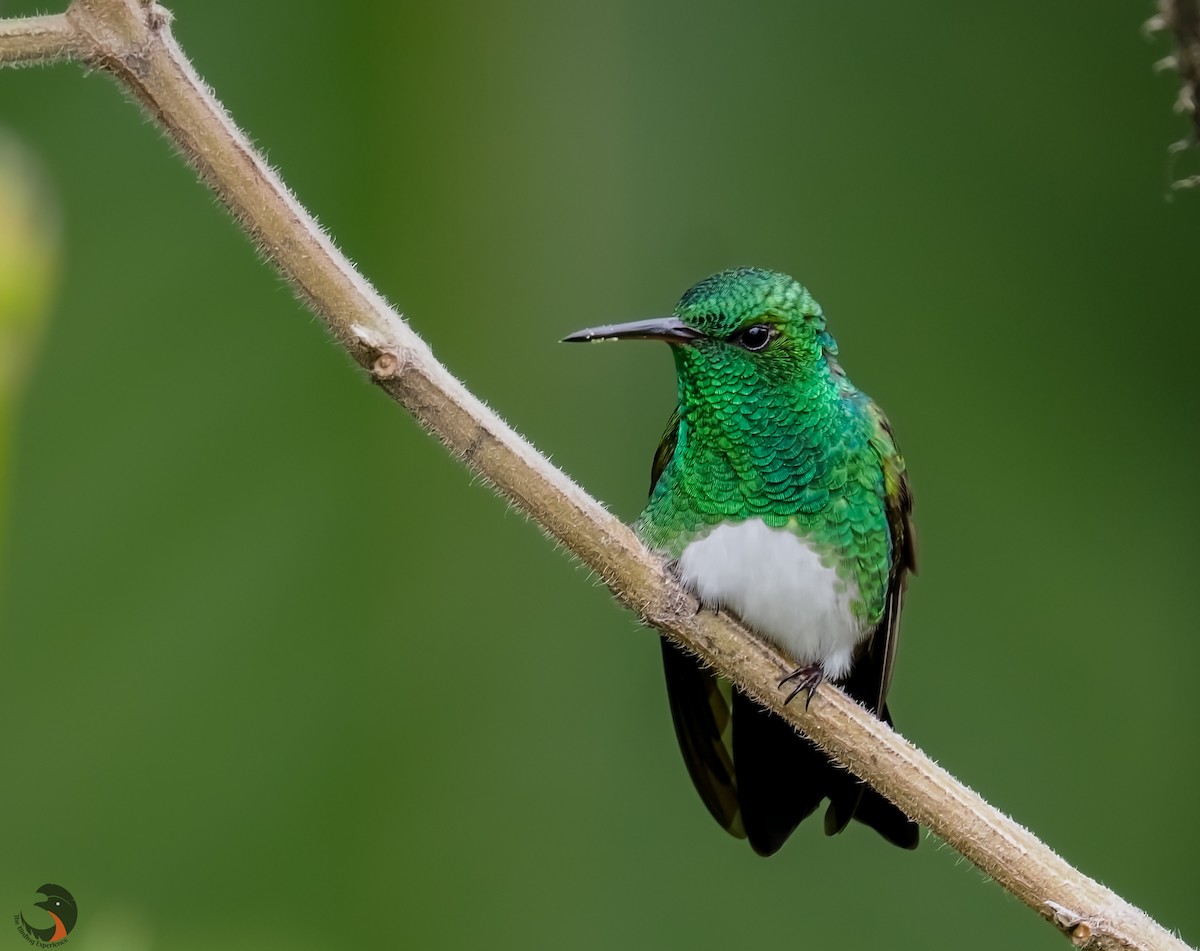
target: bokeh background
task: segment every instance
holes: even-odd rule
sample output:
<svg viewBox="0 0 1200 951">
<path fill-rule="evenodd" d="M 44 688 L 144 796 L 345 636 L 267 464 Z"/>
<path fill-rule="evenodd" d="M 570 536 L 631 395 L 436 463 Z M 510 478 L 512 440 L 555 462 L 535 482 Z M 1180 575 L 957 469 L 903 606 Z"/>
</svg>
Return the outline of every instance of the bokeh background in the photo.
<svg viewBox="0 0 1200 951">
<path fill-rule="evenodd" d="M 1166 925 L 1200 941 L 1197 554 L 1198 195 L 1167 200 L 1167 145 L 1184 134 L 1172 79 L 1150 69 L 1168 47 L 1139 33 L 1153 4 L 967 4 L 693 3 L 332 4 L 313 0 L 174 0 L 175 34 L 236 117 L 350 255 L 462 379 L 622 518 L 637 515 L 674 384 L 665 348 L 560 348 L 555 339 L 581 326 L 664 313 L 694 280 L 748 262 L 796 273 L 825 306 L 851 376 L 888 409 L 913 472 L 922 561 L 908 606 L 893 702 L 900 728 L 955 774 Z M 476 482 L 353 368 L 144 117 L 105 76 L 65 66 L 0 72 L 11 296 L 0 298 L 25 327 L 7 402 L 0 622 L 1 914 L 29 913 L 40 883 L 64 883 L 80 901 L 76 951 L 161 949 L 894 947 L 1063 948 L 1054 931 L 935 840 L 902 854 L 858 826 L 832 841 L 813 822 L 768 862 L 717 829 L 690 787 L 670 726 L 654 641 L 578 566 Z M 1 927 L 0 949 L 27 947 L 11 926 Z"/>
</svg>

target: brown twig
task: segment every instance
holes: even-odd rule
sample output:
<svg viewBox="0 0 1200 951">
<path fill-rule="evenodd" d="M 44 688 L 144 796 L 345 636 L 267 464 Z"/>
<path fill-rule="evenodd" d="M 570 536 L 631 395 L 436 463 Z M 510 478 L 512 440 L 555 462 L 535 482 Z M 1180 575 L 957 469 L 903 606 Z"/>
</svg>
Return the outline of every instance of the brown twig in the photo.
<svg viewBox="0 0 1200 951">
<path fill-rule="evenodd" d="M 58 14 L 18 19 L 0 20 L 0 65 L 20 65 L 51 62 L 78 58 L 81 53 L 77 34 L 65 15 Z"/>
</svg>

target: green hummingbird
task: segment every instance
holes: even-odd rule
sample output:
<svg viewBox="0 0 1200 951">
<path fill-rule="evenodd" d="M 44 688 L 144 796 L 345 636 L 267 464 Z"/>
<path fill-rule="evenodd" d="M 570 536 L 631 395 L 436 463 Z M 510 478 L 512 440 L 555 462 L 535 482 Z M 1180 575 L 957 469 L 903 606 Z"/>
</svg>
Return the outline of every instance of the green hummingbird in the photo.
<svg viewBox="0 0 1200 951">
<path fill-rule="evenodd" d="M 670 317 L 592 328 L 565 337 L 568 342 L 603 340 L 659 340 L 670 345 L 677 372 L 678 402 L 653 461 L 649 502 L 634 526 L 646 546 L 665 557 L 705 607 L 730 610 L 795 662 L 788 701 L 829 679 L 890 725 L 887 703 L 907 575 L 916 569 L 909 483 L 890 425 L 879 407 L 850 382 L 841 366 L 821 308 L 804 286 L 785 274 L 747 267 L 721 271 L 686 291 Z M 828 797 L 824 832 L 835 835 L 856 818 L 904 849 L 917 847 L 920 829 L 898 807 L 840 767 L 804 736 L 664 637 L 661 650 L 677 739 L 693 783 L 715 820 L 762 855 L 775 854 L 798 825 Z"/>
</svg>

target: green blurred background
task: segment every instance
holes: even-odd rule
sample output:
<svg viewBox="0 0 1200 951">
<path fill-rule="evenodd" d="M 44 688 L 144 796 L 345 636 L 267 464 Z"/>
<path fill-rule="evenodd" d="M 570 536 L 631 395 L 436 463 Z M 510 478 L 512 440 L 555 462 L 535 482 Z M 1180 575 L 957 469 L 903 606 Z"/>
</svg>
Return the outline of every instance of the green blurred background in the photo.
<svg viewBox="0 0 1200 951">
<path fill-rule="evenodd" d="M 911 466 L 922 550 L 921 574 L 912 588 L 893 701 L 901 732 L 1076 863 L 1193 941 L 1200 939 L 1197 554 L 1197 197 L 1166 201 L 1167 145 L 1184 134 L 1172 79 L 1150 71 L 1167 46 L 1138 32 L 1153 4 L 1065 4 L 579 3 L 333 4 L 311 0 L 175 0 L 175 33 L 202 73 L 304 202 L 455 373 L 615 512 L 632 519 L 643 501 L 650 458 L 673 398 L 672 368 L 664 348 L 566 349 L 554 341 L 579 326 L 664 313 L 695 279 L 746 262 L 794 272 L 824 304 L 851 376 L 887 407 Z M 65 66 L 0 72 L 0 121 L 39 209 L 19 245 L 40 248 L 44 267 L 20 266 L 49 321 L 23 390 L 12 441 L 0 603 L 1 916 L 29 910 L 38 884 L 62 882 L 80 902 L 75 950 L 424 948 L 1065 947 L 1052 929 L 933 839 L 903 854 L 858 826 L 832 841 L 809 823 L 769 862 L 718 830 L 691 789 L 670 726 L 654 641 L 577 565 L 482 487 L 357 372 L 148 122 L 104 76 Z M 11 926 L 0 924 L 0 949 L 27 947 Z"/>
</svg>

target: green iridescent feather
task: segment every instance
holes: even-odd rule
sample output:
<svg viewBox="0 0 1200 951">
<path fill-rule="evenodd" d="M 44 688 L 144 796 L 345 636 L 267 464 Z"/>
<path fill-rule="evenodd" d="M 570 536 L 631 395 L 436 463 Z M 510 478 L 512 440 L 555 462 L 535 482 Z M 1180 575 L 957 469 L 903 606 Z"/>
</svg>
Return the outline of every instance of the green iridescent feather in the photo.
<svg viewBox="0 0 1200 951">
<path fill-rule="evenodd" d="M 859 597 L 852 607 L 867 625 L 881 620 L 892 573 L 893 549 L 889 510 L 902 488 L 904 467 L 881 411 L 851 384 L 836 361 L 836 344 L 827 331 L 821 309 L 804 288 L 787 276 L 752 268 L 720 273 L 691 289 L 678 304 L 675 315 L 712 337 L 672 349 L 679 379 L 679 415 L 655 462 L 662 467 L 636 529 L 649 546 L 672 558 L 712 526 L 731 519 L 759 517 L 770 527 L 787 528 L 805 537 L 842 579 L 855 582 Z M 755 355 L 723 342 L 748 321 L 776 324 L 782 333 L 772 348 Z"/>
</svg>

